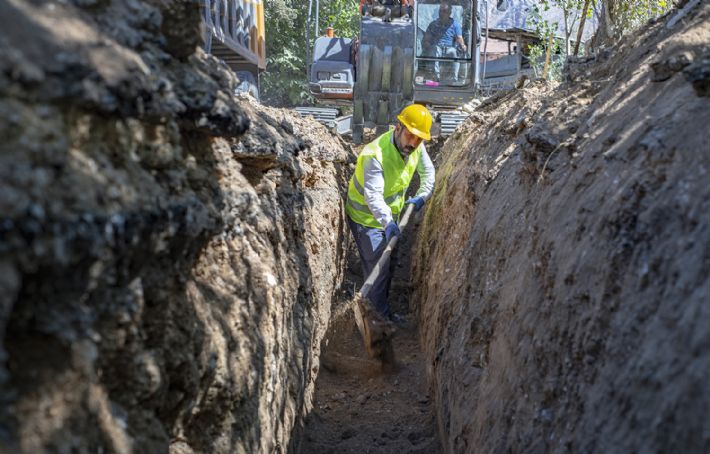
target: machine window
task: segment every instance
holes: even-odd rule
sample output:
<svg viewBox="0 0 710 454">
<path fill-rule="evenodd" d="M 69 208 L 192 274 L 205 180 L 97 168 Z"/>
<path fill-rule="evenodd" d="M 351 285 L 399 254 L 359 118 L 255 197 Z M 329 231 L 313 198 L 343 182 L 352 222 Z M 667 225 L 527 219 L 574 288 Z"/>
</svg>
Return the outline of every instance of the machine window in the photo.
<svg viewBox="0 0 710 454">
<path fill-rule="evenodd" d="M 472 57 L 471 43 L 472 1 L 455 1 L 441 1 L 419 2 L 417 6 L 415 38 L 417 59 L 415 73 L 415 84 L 420 85 L 436 86 L 441 85 L 461 86 L 470 84 L 473 71 L 471 70 Z"/>
</svg>

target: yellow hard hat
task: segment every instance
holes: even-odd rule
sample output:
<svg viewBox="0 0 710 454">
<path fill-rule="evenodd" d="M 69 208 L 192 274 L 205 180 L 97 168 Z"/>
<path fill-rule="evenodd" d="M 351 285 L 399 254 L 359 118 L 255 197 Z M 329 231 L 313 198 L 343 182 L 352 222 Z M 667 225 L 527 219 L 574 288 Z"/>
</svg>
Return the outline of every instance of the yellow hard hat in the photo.
<svg viewBox="0 0 710 454">
<path fill-rule="evenodd" d="M 427 140 L 431 139 L 430 131 L 433 120 L 431 115 L 427 108 L 419 104 L 411 104 L 403 109 L 397 117 L 400 122 L 413 134 L 422 139 Z"/>
</svg>

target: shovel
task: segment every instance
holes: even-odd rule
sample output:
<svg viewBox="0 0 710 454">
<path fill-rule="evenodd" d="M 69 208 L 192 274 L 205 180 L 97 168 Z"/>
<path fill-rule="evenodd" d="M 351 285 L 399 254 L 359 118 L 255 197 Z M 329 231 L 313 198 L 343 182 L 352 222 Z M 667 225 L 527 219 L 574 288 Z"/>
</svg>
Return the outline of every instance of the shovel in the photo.
<svg viewBox="0 0 710 454">
<path fill-rule="evenodd" d="M 414 208 L 412 204 L 408 204 L 399 223 L 400 234 L 390 239 L 384 251 L 360 290 L 355 296 L 353 306 L 354 317 L 359 331 L 362 336 L 369 357 L 378 359 L 384 362 L 390 363 L 394 360 L 391 340 L 396 330 L 393 324 L 376 311 L 373 304 L 367 297 L 374 283 L 381 273 L 398 240 L 408 223 L 411 214 Z"/>
</svg>

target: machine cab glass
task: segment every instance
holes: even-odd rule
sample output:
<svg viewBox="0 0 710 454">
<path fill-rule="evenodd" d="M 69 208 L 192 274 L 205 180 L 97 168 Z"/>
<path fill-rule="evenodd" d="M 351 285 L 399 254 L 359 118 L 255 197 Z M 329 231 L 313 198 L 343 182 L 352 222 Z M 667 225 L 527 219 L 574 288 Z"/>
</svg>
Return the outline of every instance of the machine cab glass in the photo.
<svg viewBox="0 0 710 454">
<path fill-rule="evenodd" d="M 474 76 L 472 54 L 475 49 L 472 45 L 473 1 L 469 0 L 434 1 L 430 0 L 420 0 L 416 3 L 415 26 L 415 49 L 414 82 L 416 87 L 437 87 L 442 86 L 461 87 L 470 85 Z"/>
</svg>

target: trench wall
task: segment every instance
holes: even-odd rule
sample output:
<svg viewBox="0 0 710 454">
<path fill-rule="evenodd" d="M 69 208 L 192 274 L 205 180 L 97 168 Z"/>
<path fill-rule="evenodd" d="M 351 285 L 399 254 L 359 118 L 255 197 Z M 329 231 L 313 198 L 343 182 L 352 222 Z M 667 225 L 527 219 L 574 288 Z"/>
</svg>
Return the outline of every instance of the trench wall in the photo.
<svg viewBox="0 0 710 454">
<path fill-rule="evenodd" d="M 668 17 L 648 25 L 618 47 L 571 63 L 564 84 L 554 87 L 538 81 L 485 102 L 445 144 L 435 194 L 428 205 L 413 256 L 414 294 L 445 452 L 706 452 L 710 444 L 709 397 L 710 357 L 710 151 L 707 141 L 710 107 L 708 92 L 710 5 L 700 5 L 669 27 Z"/>
<path fill-rule="evenodd" d="M 122 1 L 30 2 L 9 0 L 0 5 L 0 251 L 0 452 L 285 452 L 293 432 L 308 411 L 318 368 L 319 346 L 329 320 L 331 297 L 341 279 L 343 219 L 338 188 L 344 186 L 340 168 L 349 155 L 320 125 L 234 97 L 235 78 L 220 62 L 200 52 L 198 2 Z"/>
</svg>

